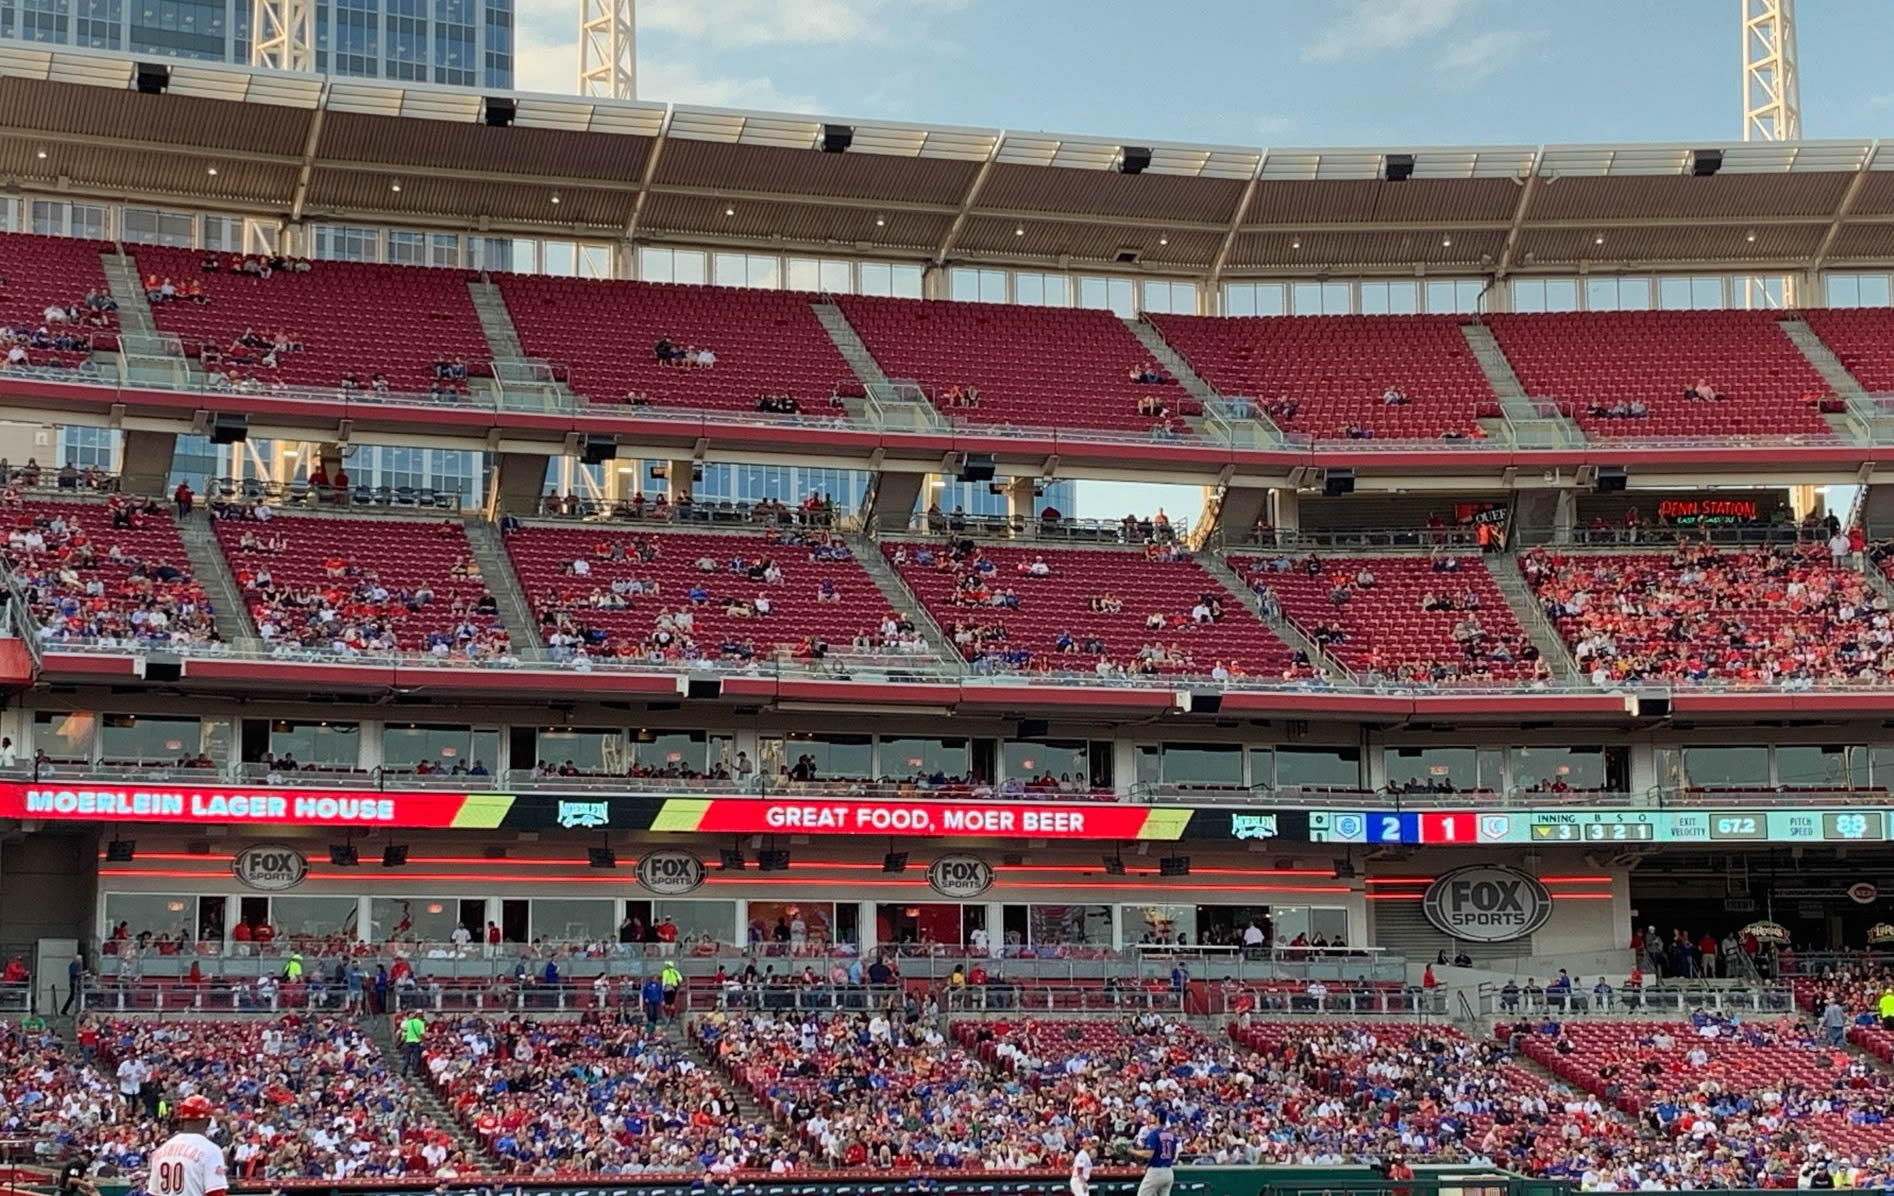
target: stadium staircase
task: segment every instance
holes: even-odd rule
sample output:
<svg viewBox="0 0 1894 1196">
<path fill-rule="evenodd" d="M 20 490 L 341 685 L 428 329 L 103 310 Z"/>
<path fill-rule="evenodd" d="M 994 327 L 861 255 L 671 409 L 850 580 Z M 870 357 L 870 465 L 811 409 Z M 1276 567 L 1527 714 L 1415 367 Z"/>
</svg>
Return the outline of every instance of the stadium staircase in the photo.
<svg viewBox="0 0 1894 1196">
<path fill-rule="evenodd" d="M 945 431 L 945 421 L 917 384 L 907 380 L 892 380 L 887 376 L 838 305 L 825 299 L 811 301 L 811 308 L 868 396 L 864 399 L 844 397 L 844 405 L 851 419 L 897 430 L 918 431 Z"/>
<path fill-rule="evenodd" d="M 1159 328 L 1139 317 L 1125 317 L 1124 322 L 1158 366 L 1175 379 L 1203 408 L 1205 415 L 1200 419 L 1193 417 L 1185 420 L 1196 433 L 1242 447 L 1261 448 L 1281 447 L 1285 442 L 1280 428 L 1272 421 L 1260 415 L 1235 421 L 1230 414 L 1233 410 L 1230 398 L 1216 391 L 1164 338 Z"/>
<path fill-rule="evenodd" d="M 492 359 L 494 386 L 504 407 L 515 410 L 571 410 L 578 401 L 565 383 L 559 381 L 550 362 L 526 355 L 500 289 L 485 278 L 468 282 L 469 293 Z"/>
<path fill-rule="evenodd" d="M 1516 619 L 1560 682 L 1576 681 L 1581 675 L 1567 643 L 1552 624 L 1520 571 L 1516 557 L 1510 551 L 1487 555 L 1483 559 L 1489 572 Z"/>
<path fill-rule="evenodd" d="M 878 543 L 865 537 L 853 537 L 850 543 L 851 551 L 890 607 L 913 622 L 917 631 L 925 638 L 935 658 L 944 663 L 947 672 L 957 674 L 966 672 L 966 658 L 953 644 L 922 603 L 887 560 Z"/>
<path fill-rule="evenodd" d="M 1847 413 L 1823 413 L 1823 417 L 1840 437 L 1853 441 L 1865 435 L 1874 443 L 1894 442 L 1894 412 L 1884 411 L 1873 402 L 1867 391 L 1808 323 L 1798 316 L 1781 320 L 1780 327 L 1833 391 L 1847 406 Z"/>
<path fill-rule="evenodd" d="M 468 1160 L 490 1164 L 491 1156 L 449 1107 L 441 1101 L 438 1094 L 423 1075 L 406 1077 L 405 1083 L 426 1115 L 446 1131 Z M 403 1056 L 394 1039 L 393 1016 L 369 1015 L 361 1018 L 359 1024 L 365 1036 L 373 1043 L 390 1075 L 400 1078 Z M 442 1033 L 437 1022 L 430 1027 L 432 1033 Z"/>
<path fill-rule="evenodd" d="M 542 637 L 506 550 L 498 526 L 484 517 L 470 516 L 464 520 L 467 539 L 474 559 L 480 567 L 482 579 L 495 600 L 501 620 L 507 631 L 513 654 L 522 661 L 544 661 L 547 656 Z"/>
<path fill-rule="evenodd" d="M 113 377 L 122 384 L 170 389 L 200 389 L 201 373 L 183 354 L 178 337 L 158 332 L 134 261 L 122 253 L 101 252 L 100 259 L 112 296 L 117 302 L 120 346 L 116 361 L 102 360 L 100 354 L 93 355 L 103 377 Z"/>
<path fill-rule="evenodd" d="M 1260 601 L 1220 553 L 1199 552 L 1195 559 L 1209 574 L 1245 607 L 1255 613 L 1270 631 L 1293 649 L 1303 653 L 1311 663 L 1327 672 L 1329 676 L 1343 678 L 1353 682 L 1359 681 L 1350 669 L 1326 653 L 1289 618 L 1272 619 L 1263 613 Z"/>
<path fill-rule="evenodd" d="M 771 1111 L 759 1103 L 750 1088 L 702 1046 L 696 1037 L 688 1032 L 684 1020 L 674 1019 L 661 1022 L 660 1031 L 665 1039 L 679 1048 L 684 1055 L 708 1074 L 721 1077 L 727 1082 L 726 1091 L 742 1122 L 754 1124 L 773 1124 L 776 1120 Z"/>
<path fill-rule="evenodd" d="M 1544 413 L 1531 400 L 1490 330 L 1484 324 L 1464 323 L 1459 325 L 1469 348 L 1497 397 L 1516 444 L 1522 447 L 1570 447 L 1583 445 L 1586 437 L 1578 426 L 1556 411 Z"/>
<path fill-rule="evenodd" d="M 1875 590 L 1877 594 L 1887 599 L 1891 606 L 1894 606 L 1894 580 L 1890 578 L 1870 560 L 1864 563 L 1862 573 L 1869 586 Z"/>
<path fill-rule="evenodd" d="M 177 529 L 186 551 L 194 577 L 212 604 L 214 624 L 218 635 L 234 650 L 259 653 L 263 649 L 247 607 L 217 539 L 206 507 L 200 505 L 191 516 L 177 520 Z"/>
</svg>

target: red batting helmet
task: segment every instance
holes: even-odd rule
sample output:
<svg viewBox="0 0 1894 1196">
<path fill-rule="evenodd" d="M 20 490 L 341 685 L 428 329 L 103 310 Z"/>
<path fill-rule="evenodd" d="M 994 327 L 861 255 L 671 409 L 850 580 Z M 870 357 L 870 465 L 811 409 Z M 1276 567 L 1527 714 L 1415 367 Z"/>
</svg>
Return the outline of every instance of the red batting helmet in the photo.
<svg viewBox="0 0 1894 1196">
<path fill-rule="evenodd" d="M 173 1115 L 180 1120 L 207 1120 L 213 1117 L 215 1110 L 209 1098 L 201 1094 L 196 1094 L 185 1098 L 177 1105 Z"/>
</svg>

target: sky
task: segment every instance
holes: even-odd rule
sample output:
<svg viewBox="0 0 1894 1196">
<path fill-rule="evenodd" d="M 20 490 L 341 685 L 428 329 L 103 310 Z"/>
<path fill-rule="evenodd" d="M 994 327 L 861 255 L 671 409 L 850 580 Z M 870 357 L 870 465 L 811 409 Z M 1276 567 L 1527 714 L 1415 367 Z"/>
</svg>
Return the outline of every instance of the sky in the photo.
<svg viewBox="0 0 1894 1196">
<path fill-rule="evenodd" d="M 1739 139 L 1742 125 L 1742 0 L 1192 0 L 1166 5 L 1105 0 L 636 0 L 640 99 L 823 115 L 1107 136 L 1130 145 L 1156 141 L 1272 147 L 1401 147 Z M 1894 136 L 1894 76 L 1885 69 L 1885 50 L 1894 43 L 1894 4 L 1886 0 L 1801 0 L 1797 34 L 1804 136 L 1811 139 Z M 518 0 L 518 89 L 572 92 L 577 68 L 577 4 L 570 0 Z M 1080 514 L 1117 515 L 1128 505 L 1195 511 L 1196 492 L 1137 488 L 1084 485 Z"/>
</svg>

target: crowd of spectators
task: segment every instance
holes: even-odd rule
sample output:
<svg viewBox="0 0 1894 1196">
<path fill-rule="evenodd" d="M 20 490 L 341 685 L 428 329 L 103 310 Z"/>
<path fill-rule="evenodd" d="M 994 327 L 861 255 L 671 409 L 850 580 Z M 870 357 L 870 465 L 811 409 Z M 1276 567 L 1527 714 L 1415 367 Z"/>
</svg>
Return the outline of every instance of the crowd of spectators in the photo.
<svg viewBox="0 0 1894 1196">
<path fill-rule="evenodd" d="M 210 602 L 190 573 L 185 553 L 160 502 L 112 493 L 104 506 L 28 504 L 11 488 L 0 502 L 0 518 L 12 522 L 6 534 L 5 561 L 27 596 L 28 609 L 44 644 L 80 643 L 130 647 L 179 649 L 219 644 Z"/>
<path fill-rule="evenodd" d="M 1598 685 L 1640 680 L 1703 681 L 1807 688 L 1819 682 L 1883 679 L 1894 672 L 1894 614 L 1860 574 L 1823 548 L 1788 546 L 1727 550 L 1682 539 L 1667 555 L 1573 556 L 1534 548 L 1521 558 L 1520 569 L 1549 616 L 1572 645 L 1577 664 Z"/>
</svg>

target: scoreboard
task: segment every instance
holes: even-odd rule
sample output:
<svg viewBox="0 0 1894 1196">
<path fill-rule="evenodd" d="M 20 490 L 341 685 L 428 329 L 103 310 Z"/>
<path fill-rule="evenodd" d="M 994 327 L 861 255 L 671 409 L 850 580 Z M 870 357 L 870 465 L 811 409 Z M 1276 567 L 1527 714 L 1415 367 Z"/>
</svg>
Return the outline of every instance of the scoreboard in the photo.
<svg viewBox="0 0 1894 1196">
<path fill-rule="evenodd" d="M 1374 845 L 1601 844 L 1748 842 L 1762 843 L 1888 842 L 1890 810 L 1880 808 L 1829 810 L 1739 810 L 1673 809 L 1338 811 L 1312 810 L 1307 815 L 1310 842 Z"/>
</svg>

